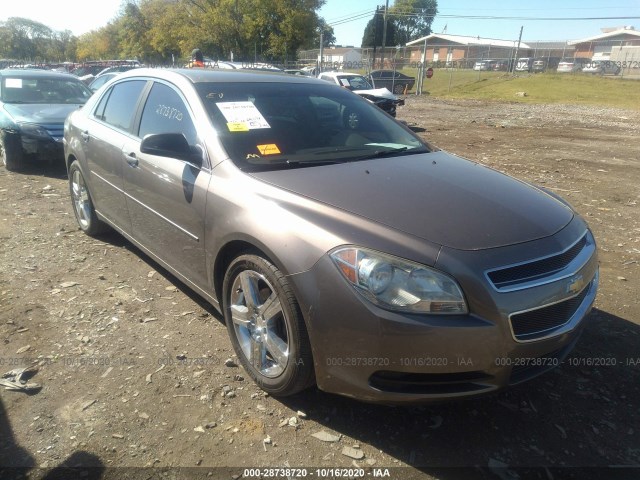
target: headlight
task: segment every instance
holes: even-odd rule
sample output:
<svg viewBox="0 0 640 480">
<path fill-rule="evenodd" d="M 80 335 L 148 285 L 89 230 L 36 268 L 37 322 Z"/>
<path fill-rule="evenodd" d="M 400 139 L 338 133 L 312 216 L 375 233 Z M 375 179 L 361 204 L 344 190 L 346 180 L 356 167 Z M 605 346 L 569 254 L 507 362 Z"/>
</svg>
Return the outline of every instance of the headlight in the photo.
<svg viewBox="0 0 640 480">
<path fill-rule="evenodd" d="M 466 314 L 468 310 L 461 290 L 456 281 L 447 275 L 426 266 L 389 255 L 357 247 L 344 247 L 331 252 L 330 256 L 342 274 L 356 289 L 361 294 L 374 304 L 389 310 L 417 313 L 442 314 Z"/>
<path fill-rule="evenodd" d="M 49 134 L 46 129 L 39 125 L 30 123 L 18 123 L 21 132 L 27 135 L 34 137 L 51 140 L 53 138 Z"/>
</svg>

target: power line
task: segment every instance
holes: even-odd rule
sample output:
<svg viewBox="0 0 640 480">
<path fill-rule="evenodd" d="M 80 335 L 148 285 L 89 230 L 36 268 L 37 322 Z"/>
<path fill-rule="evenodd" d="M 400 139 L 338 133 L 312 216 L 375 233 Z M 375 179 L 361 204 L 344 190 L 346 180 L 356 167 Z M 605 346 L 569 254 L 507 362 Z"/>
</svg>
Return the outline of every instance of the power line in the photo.
<svg viewBox="0 0 640 480">
<path fill-rule="evenodd" d="M 369 17 L 376 14 L 372 11 L 367 11 L 369 12 L 365 13 L 346 18 L 345 19 L 329 23 L 327 24 L 330 26 L 334 26 L 343 24 Z"/>
<path fill-rule="evenodd" d="M 365 9 L 367 10 L 363 10 L 356 12 L 349 13 L 344 15 L 329 19 L 325 20 L 330 23 L 332 22 L 336 22 L 355 15 L 365 14 L 369 14 L 373 11 L 370 9 Z"/>
<path fill-rule="evenodd" d="M 525 21 L 581 21 L 604 20 L 636 20 L 640 19 L 640 15 L 634 16 L 613 16 L 591 17 L 548 17 L 504 16 L 480 15 L 464 15 L 442 14 L 426 14 L 412 13 L 408 12 L 395 12 L 390 15 L 397 17 L 413 17 L 432 18 L 461 19 L 484 20 L 502 20 Z M 352 22 L 371 15 L 375 15 L 374 11 L 352 16 L 328 24 L 332 26 Z"/>
<path fill-rule="evenodd" d="M 516 17 L 506 16 L 456 15 L 439 15 L 424 15 L 423 18 L 434 18 L 437 16 L 438 18 L 459 19 L 493 20 L 506 20 L 529 21 L 578 21 L 601 20 L 635 20 L 640 19 L 640 16 L 622 16 L 600 17 Z M 394 16 L 413 17 L 422 16 L 415 14 L 394 14 Z"/>
</svg>

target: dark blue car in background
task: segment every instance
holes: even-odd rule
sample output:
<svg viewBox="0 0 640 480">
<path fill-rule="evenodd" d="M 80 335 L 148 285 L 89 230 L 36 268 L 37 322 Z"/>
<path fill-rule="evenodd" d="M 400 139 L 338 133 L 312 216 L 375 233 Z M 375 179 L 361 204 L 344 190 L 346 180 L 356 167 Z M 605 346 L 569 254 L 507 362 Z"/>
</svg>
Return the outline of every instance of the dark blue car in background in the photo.
<svg viewBox="0 0 640 480">
<path fill-rule="evenodd" d="M 8 171 L 20 171 L 29 160 L 54 162 L 63 160 L 63 150 L 62 139 L 64 122 L 69 113 L 81 107 L 93 93 L 74 75 L 38 70 L 6 69 L 0 71 L 0 159 Z"/>
</svg>

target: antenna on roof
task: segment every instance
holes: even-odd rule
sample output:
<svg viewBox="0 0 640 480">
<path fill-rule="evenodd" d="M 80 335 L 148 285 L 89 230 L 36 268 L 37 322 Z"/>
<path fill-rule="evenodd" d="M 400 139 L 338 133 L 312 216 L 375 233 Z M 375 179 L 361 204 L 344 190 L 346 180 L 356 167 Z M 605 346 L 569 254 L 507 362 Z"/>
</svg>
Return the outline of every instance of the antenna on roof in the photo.
<svg viewBox="0 0 640 480">
<path fill-rule="evenodd" d="M 441 33 L 444 34 L 447 32 L 448 23 L 447 25 L 446 23 Z"/>
</svg>

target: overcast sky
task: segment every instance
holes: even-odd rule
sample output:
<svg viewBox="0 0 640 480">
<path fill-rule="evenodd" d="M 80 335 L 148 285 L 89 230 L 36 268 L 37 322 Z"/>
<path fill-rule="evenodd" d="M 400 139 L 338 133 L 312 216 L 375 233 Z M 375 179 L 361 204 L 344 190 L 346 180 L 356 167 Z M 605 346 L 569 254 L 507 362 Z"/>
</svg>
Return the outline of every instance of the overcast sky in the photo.
<svg viewBox="0 0 640 480">
<path fill-rule="evenodd" d="M 517 39 L 520 27 L 524 26 L 523 39 L 528 41 L 541 40 L 567 40 L 584 38 L 599 34 L 601 27 L 632 25 L 640 30 L 640 0 L 439 0 L 439 13 L 433 24 L 433 31 L 440 34 L 445 28 L 448 34 L 468 35 L 504 39 Z M 15 16 L 33 19 L 57 30 L 70 30 L 77 35 L 103 26 L 118 14 L 122 0 L 1 0 L 0 17 L 2 21 Z M 383 5 L 385 0 L 327 0 L 320 13 L 334 28 L 338 44 L 359 46 L 366 23 L 370 20 L 377 4 Z M 594 20 L 568 20 L 556 21 L 532 20 L 540 17 L 583 18 L 599 18 Z M 455 18 L 459 16 L 503 17 L 519 17 L 519 20 Z M 636 17 L 631 19 L 605 19 L 601 17 Z"/>
</svg>

